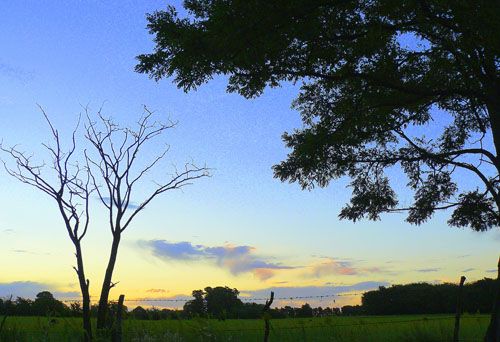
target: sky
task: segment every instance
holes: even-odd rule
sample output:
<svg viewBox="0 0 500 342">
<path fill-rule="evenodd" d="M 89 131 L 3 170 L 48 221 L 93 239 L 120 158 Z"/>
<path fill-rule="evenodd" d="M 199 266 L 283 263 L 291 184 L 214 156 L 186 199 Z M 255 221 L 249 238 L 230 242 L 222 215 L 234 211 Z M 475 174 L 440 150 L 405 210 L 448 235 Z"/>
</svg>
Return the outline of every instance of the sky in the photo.
<svg viewBox="0 0 500 342">
<path fill-rule="evenodd" d="M 250 100 L 225 92 L 226 78 L 217 77 L 194 92 L 183 93 L 168 78 L 157 83 L 145 75 L 134 73 L 135 56 L 153 50 L 152 38 L 146 30 L 146 13 L 166 8 L 171 3 L 182 13 L 180 2 L 158 1 L 20 1 L 0 2 L 0 47 L 0 139 L 5 146 L 17 145 L 38 160 L 49 160 L 40 144 L 49 141 L 49 131 L 38 105 L 44 109 L 63 137 L 68 137 L 85 105 L 93 112 L 103 106 L 103 113 L 124 126 L 133 125 L 143 112 L 143 105 L 154 111 L 156 119 L 179 121 L 178 125 L 145 150 L 141 156 L 146 163 L 167 143 L 171 148 L 164 163 L 149 175 L 133 200 L 139 203 L 154 181 L 167 179 L 174 166 L 190 161 L 210 167 L 212 176 L 198 181 L 181 191 L 166 193 L 144 210 L 124 233 L 114 277 L 118 283 L 110 297 L 125 293 L 128 298 L 186 298 L 195 289 L 218 285 L 236 288 L 246 297 L 264 297 L 273 289 L 278 297 L 313 296 L 352 293 L 356 295 L 308 301 L 321 306 L 337 306 L 348 303 L 359 303 L 359 293 L 382 286 L 415 282 L 457 282 L 463 273 L 470 281 L 495 276 L 500 240 L 499 230 L 482 233 L 447 227 L 447 213 L 440 213 L 422 226 L 411 226 L 398 214 L 386 215 L 378 222 L 363 221 L 355 223 L 339 220 L 337 214 L 349 198 L 348 180 L 340 180 L 323 189 L 304 191 L 296 184 L 283 183 L 273 178 L 271 167 L 285 158 L 288 152 L 281 140 L 281 133 L 301 127 L 300 115 L 289 106 L 298 93 L 298 86 L 286 84 L 276 89 L 267 89 L 261 97 Z M 14 180 L 0 170 L 0 296 L 33 296 L 41 290 L 50 290 L 60 298 L 78 298 L 78 292 L 72 247 L 56 207 L 48 196 Z M 110 234 L 105 215 L 97 199 L 92 199 L 93 220 L 83 243 L 85 261 L 93 298 L 98 295 L 110 244 Z M 407 181 L 399 174 L 393 174 L 392 181 L 403 184 Z"/>
</svg>

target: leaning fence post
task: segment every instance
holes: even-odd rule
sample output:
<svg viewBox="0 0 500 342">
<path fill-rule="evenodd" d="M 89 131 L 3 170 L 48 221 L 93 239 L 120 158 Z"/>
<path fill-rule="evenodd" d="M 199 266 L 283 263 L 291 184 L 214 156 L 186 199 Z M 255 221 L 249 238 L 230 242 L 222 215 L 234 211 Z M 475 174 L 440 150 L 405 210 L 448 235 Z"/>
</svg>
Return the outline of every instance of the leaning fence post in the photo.
<svg viewBox="0 0 500 342">
<path fill-rule="evenodd" d="M 269 324 L 270 312 L 269 314 L 270 307 L 274 299 L 274 292 L 272 291 L 271 290 L 270 299 L 266 301 L 263 311 L 263 317 L 265 322 L 264 341 L 264 342 L 268 342 L 269 335 L 270 331 L 270 322 Z"/>
<path fill-rule="evenodd" d="M 500 342 L 500 259 L 499 257 L 496 285 L 496 292 L 492 310 L 490 322 L 487 331 L 486 335 L 484 339 L 487 342 Z"/>
<path fill-rule="evenodd" d="M 122 318 L 123 308 L 124 296 L 125 295 L 121 294 L 118 301 L 116 311 L 116 318 L 113 331 L 112 334 L 112 341 L 115 342 L 121 342 L 122 340 Z"/>
<path fill-rule="evenodd" d="M 458 342 L 459 340 L 460 319 L 460 318 L 462 311 L 462 292 L 464 283 L 466 279 L 466 277 L 465 276 L 461 276 L 458 292 L 457 299 L 456 311 L 455 322 L 453 338 L 453 342 Z"/>
</svg>

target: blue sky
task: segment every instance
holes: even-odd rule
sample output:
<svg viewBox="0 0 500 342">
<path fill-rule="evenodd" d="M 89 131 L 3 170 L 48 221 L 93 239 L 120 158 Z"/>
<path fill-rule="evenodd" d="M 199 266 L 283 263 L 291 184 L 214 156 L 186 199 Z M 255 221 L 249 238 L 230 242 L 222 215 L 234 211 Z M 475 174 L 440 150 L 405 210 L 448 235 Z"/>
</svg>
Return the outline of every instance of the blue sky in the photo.
<svg viewBox="0 0 500 342">
<path fill-rule="evenodd" d="M 499 232 L 477 233 L 446 226 L 446 215 L 440 214 L 420 227 L 409 226 L 402 215 L 383 216 L 383 221 L 351 223 L 337 220 L 340 207 L 350 198 L 343 179 L 324 189 L 303 192 L 296 184 L 281 183 L 273 178 L 271 166 L 286 158 L 287 151 L 280 138 L 282 133 L 301 126 L 299 114 L 289 107 L 299 88 L 292 85 L 267 90 L 260 98 L 249 100 L 225 92 L 226 78 L 220 77 L 186 95 L 167 79 L 157 83 L 133 71 L 138 54 L 151 51 L 153 43 L 146 29 L 145 13 L 179 2 L 151 1 L 11 1 L 1 3 L 0 44 L 3 48 L 0 57 L 0 115 L 1 139 L 5 145 L 16 144 L 42 158 L 40 143 L 47 141 L 47 128 L 37 105 L 42 106 L 62 133 L 69 134 L 84 104 L 95 110 L 104 104 L 104 113 L 125 125 L 131 125 L 138 119 L 144 104 L 156 112 L 159 119 L 179 120 L 179 126 L 168 132 L 160 143 L 168 143 L 172 148 L 165 164 L 151 175 L 151 179 L 160 179 L 171 170 L 171 165 L 193 160 L 213 168 L 213 176 L 179 192 L 166 194 L 144 211 L 125 234 L 116 273 L 122 289 L 132 296 L 146 296 L 151 288 L 166 289 L 161 295 L 182 295 L 206 286 L 227 285 L 253 294 L 280 285 L 301 295 L 313 288 L 329 293 L 340 285 L 405 283 L 415 281 L 456 281 L 463 272 L 472 280 L 493 275 L 487 272 L 495 267 L 500 239 Z M 14 284 L 22 284 L 18 292 L 24 295 L 29 285 L 46 286 L 55 291 L 72 293 L 76 290 L 71 247 L 53 203 L 42 194 L 14 181 L 3 172 L 0 176 L 0 258 L 10 262 L 0 264 L 0 296 L 15 292 Z M 96 217 L 84 244 L 89 273 L 94 285 L 90 291 L 95 294 L 103 273 L 109 234 L 103 214 L 95 201 Z M 184 254 L 166 253 L 173 246 L 186 247 Z M 155 146 L 143 152 L 145 158 L 153 158 Z M 392 181 L 403 184 L 406 180 L 395 173 Z M 139 273 L 143 283 L 136 280 Z"/>
</svg>

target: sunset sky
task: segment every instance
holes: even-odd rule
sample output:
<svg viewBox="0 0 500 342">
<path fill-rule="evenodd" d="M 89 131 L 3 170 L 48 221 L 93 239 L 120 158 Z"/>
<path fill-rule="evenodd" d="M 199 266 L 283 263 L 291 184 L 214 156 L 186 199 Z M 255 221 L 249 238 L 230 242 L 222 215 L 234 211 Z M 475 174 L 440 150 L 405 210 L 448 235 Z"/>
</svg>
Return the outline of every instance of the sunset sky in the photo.
<svg viewBox="0 0 500 342">
<path fill-rule="evenodd" d="M 414 282 L 457 282 L 462 273 L 471 281 L 495 275 L 500 241 L 500 230 L 483 233 L 448 227 L 446 221 L 449 213 L 441 213 L 420 227 L 408 225 L 402 215 L 386 215 L 378 222 L 362 221 L 355 224 L 337 219 L 340 209 L 349 198 L 348 180 L 341 180 L 324 189 L 304 191 L 296 184 L 283 183 L 273 178 L 271 167 L 285 158 L 288 152 L 280 138 L 282 133 L 301 126 L 299 113 L 289 108 L 298 91 L 299 85 L 285 85 L 278 89 L 269 89 L 259 98 L 250 101 L 225 91 L 226 79 L 220 76 L 187 95 L 166 78 L 158 83 L 134 72 L 135 56 L 152 51 L 153 42 L 146 29 L 145 14 L 172 4 L 180 9 L 180 2 L 160 1 L 75 1 L 5 1 L 0 3 L 0 47 L 0 140 L 7 146 L 18 144 L 20 149 L 33 153 L 36 160 L 49 160 L 40 145 L 48 140 L 48 128 L 37 105 L 43 107 L 63 136 L 68 138 L 84 105 L 94 111 L 103 105 L 103 113 L 124 125 L 133 125 L 140 115 L 144 104 L 153 111 L 159 120 L 176 120 L 180 123 L 142 153 L 145 162 L 153 158 L 159 146 L 169 143 L 171 151 L 164 163 L 151 174 L 133 200 L 139 204 L 152 181 L 167 179 L 172 167 L 191 160 L 212 168 L 212 177 L 199 180 L 182 191 L 166 193 L 143 211 L 124 234 L 114 278 L 119 283 L 112 291 L 112 298 L 124 292 L 128 298 L 151 297 L 173 298 L 189 296 L 193 289 L 222 285 L 234 287 L 247 296 L 265 297 L 273 287 L 278 297 L 311 296 L 350 292 L 358 293 L 384 285 Z M 46 288 L 61 298 L 77 298 L 79 290 L 75 273 L 73 250 L 55 204 L 48 196 L 12 179 L 1 169 L 0 177 L 0 296 L 32 296 Z M 92 295 L 98 295 L 108 255 L 110 234 L 106 218 L 98 200 L 92 200 L 93 217 L 89 233 L 84 242 L 84 254 Z M 395 172 L 391 176 L 403 204 L 410 201 L 404 176 Z M 310 302 L 326 306 L 358 302 L 359 295 Z"/>
</svg>

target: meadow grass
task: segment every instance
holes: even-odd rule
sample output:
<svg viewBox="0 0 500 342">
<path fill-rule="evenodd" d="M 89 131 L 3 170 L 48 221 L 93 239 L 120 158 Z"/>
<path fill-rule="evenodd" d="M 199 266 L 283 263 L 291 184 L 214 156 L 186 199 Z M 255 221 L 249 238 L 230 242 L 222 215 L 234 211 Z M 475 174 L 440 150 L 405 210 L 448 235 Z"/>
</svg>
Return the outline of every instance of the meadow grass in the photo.
<svg viewBox="0 0 500 342">
<path fill-rule="evenodd" d="M 333 317 L 283 319 L 271 320 L 271 328 L 270 341 L 418 341 L 451 341 L 454 322 L 454 318 L 449 315 L 406 315 L 402 316 Z M 124 321 L 123 332 L 124 341 L 200 341 L 262 341 L 264 321 L 260 320 L 229 320 L 223 321 L 204 319 L 151 321 L 128 319 Z M 4 329 L 0 335 L 0 340 L 5 342 L 42 341 L 79 341 L 81 336 L 80 319 L 76 318 L 15 317 L 8 317 Z M 490 318 L 485 315 L 464 315 L 462 319 L 460 341 L 481 341 Z"/>
</svg>

